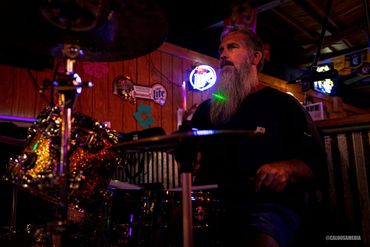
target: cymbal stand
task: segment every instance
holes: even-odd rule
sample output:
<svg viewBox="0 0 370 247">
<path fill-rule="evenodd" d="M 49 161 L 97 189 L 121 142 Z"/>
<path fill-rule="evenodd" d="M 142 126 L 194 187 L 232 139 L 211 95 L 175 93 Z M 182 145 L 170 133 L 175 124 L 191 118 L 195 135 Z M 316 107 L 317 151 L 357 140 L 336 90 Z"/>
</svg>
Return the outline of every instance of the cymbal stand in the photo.
<svg viewBox="0 0 370 247">
<path fill-rule="evenodd" d="M 57 175 L 54 183 L 59 186 L 60 199 L 57 207 L 56 220 L 53 230 L 53 247 L 61 247 L 63 244 L 65 232 L 67 227 L 68 214 L 68 202 L 69 168 L 69 158 L 72 120 L 72 111 L 75 103 L 76 97 L 81 91 L 83 84 L 78 75 L 74 73 L 74 65 L 81 52 L 79 46 L 75 45 L 65 45 L 64 49 L 64 53 L 66 60 L 66 73 L 57 75 L 56 85 L 59 96 L 58 101 L 61 117 L 62 115 L 61 134 L 61 139 L 60 158 L 57 170 Z M 87 82 L 86 86 L 90 86 L 91 84 Z"/>
<path fill-rule="evenodd" d="M 183 247 L 193 247 L 193 226 L 192 203 L 191 193 L 192 191 L 192 166 L 195 160 L 196 153 L 193 149 L 189 152 L 190 146 L 183 144 L 185 145 L 180 145 L 176 151 L 175 157 L 180 165 L 181 181 L 182 195 L 181 199 L 182 205 L 182 227 Z"/>
</svg>

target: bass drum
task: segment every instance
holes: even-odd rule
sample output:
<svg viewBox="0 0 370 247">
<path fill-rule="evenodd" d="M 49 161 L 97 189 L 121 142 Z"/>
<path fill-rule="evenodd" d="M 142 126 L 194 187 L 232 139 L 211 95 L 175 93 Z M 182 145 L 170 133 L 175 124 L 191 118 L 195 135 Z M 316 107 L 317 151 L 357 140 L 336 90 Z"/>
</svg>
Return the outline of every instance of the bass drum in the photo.
<svg viewBox="0 0 370 247">
<path fill-rule="evenodd" d="M 68 203 L 76 209 L 88 209 L 96 207 L 96 203 L 100 203 L 109 197 L 108 186 L 112 175 L 120 159 L 119 153 L 109 149 L 111 146 L 120 142 L 120 135 L 115 131 L 108 128 L 94 119 L 80 113 L 75 113 L 72 117 L 70 143 L 70 148 L 68 161 L 69 179 L 67 188 L 68 198 Z M 10 159 L 5 177 L 5 179 L 14 183 L 34 194 L 54 203 L 60 202 L 60 193 L 61 189 L 64 184 L 64 179 L 58 179 L 57 172 L 61 154 L 61 132 L 62 117 L 58 107 L 44 109 L 35 122 L 28 130 L 27 145 L 20 155 Z"/>
</svg>

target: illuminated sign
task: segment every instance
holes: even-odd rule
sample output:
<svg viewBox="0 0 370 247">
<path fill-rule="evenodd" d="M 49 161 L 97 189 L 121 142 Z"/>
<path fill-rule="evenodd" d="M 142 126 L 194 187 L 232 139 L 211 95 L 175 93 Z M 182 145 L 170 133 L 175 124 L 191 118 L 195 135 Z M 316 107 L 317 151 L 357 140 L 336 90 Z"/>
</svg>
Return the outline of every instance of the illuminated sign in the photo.
<svg viewBox="0 0 370 247">
<path fill-rule="evenodd" d="M 335 84 L 333 80 L 333 78 L 326 78 L 322 80 L 318 80 L 313 82 L 313 86 L 314 90 L 315 90 L 322 93 L 330 95 L 334 93 L 334 90 Z M 323 65 L 319 65 L 316 70 L 319 74 L 321 73 L 325 74 L 324 73 L 332 70 L 331 66 L 327 65 L 329 64 L 325 64 Z"/>
<path fill-rule="evenodd" d="M 191 71 L 189 78 L 190 84 L 191 84 L 193 88 L 198 90 L 203 91 L 208 89 L 214 85 L 217 79 L 215 70 L 211 67 L 207 65 L 199 65 Z"/>
</svg>

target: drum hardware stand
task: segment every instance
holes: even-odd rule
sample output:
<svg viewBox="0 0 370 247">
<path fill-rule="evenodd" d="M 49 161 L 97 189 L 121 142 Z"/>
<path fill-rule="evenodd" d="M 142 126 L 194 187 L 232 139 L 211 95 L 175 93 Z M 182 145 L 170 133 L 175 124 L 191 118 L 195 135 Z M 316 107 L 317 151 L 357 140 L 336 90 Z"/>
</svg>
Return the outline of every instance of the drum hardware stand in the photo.
<svg viewBox="0 0 370 247">
<path fill-rule="evenodd" d="M 16 185 L 14 184 L 12 184 L 12 205 L 11 212 L 10 225 L 8 229 L 8 232 L 0 235 L 0 241 L 3 239 L 12 239 L 16 238 L 17 230 L 17 213 L 18 189 Z"/>
<path fill-rule="evenodd" d="M 83 86 L 92 86 L 92 83 L 82 83 L 80 77 L 74 73 L 74 65 L 81 52 L 80 47 L 76 45 L 65 45 L 63 52 L 66 59 L 66 74 L 57 74 L 57 79 L 55 83 L 57 87 L 59 95 L 58 102 L 62 118 L 61 131 L 61 139 L 60 158 L 57 170 L 57 174 L 54 185 L 60 186 L 59 191 L 60 199 L 57 207 L 56 222 L 53 228 L 53 247 L 60 247 L 63 245 L 65 232 L 66 232 L 68 216 L 68 197 L 69 175 L 69 158 L 72 120 L 72 110 L 74 106 L 77 94 L 81 92 Z"/>
<path fill-rule="evenodd" d="M 17 232 L 17 228 L 16 224 L 17 220 L 17 209 L 18 193 L 18 189 L 14 183 L 12 186 L 12 209 L 11 220 L 11 224 L 9 230 L 10 234 L 16 234 Z"/>
<path fill-rule="evenodd" d="M 193 247 L 193 231 L 192 200 L 191 195 L 192 197 L 192 166 L 195 160 L 196 152 L 192 150 L 190 157 L 187 151 L 185 155 L 185 150 L 190 150 L 188 145 L 184 145 L 179 147 L 176 152 L 175 156 L 180 165 L 181 181 L 182 195 L 181 199 L 182 205 L 182 227 L 183 247 Z"/>
</svg>

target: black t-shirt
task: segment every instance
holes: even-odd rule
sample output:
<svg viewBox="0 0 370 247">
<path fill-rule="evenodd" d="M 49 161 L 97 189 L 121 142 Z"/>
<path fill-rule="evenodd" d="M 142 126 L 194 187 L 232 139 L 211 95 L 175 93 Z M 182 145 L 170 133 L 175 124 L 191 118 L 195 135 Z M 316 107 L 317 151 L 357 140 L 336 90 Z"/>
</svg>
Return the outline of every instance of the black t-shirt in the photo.
<svg viewBox="0 0 370 247">
<path fill-rule="evenodd" d="M 303 160 L 319 179 L 320 177 L 325 155 L 320 138 L 313 122 L 309 115 L 296 99 L 290 95 L 269 87 L 266 87 L 246 97 L 237 111 L 228 122 L 217 126 L 212 124 L 209 116 L 210 100 L 203 101 L 197 109 L 191 121 L 192 128 L 201 129 L 226 130 L 256 130 L 257 128 L 264 133 L 250 138 L 230 138 L 213 142 L 203 148 L 200 168 L 195 174 L 195 184 L 217 184 L 222 188 L 227 188 L 227 195 L 230 200 L 273 202 L 283 203 L 293 208 L 301 207 L 303 202 L 303 189 L 300 185 L 289 186 L 280 193 L 264 190 L 254 194 L 253 178 L 259 167 L 266 163 L 283 160 L 296 159 Z"/>
</svg>

